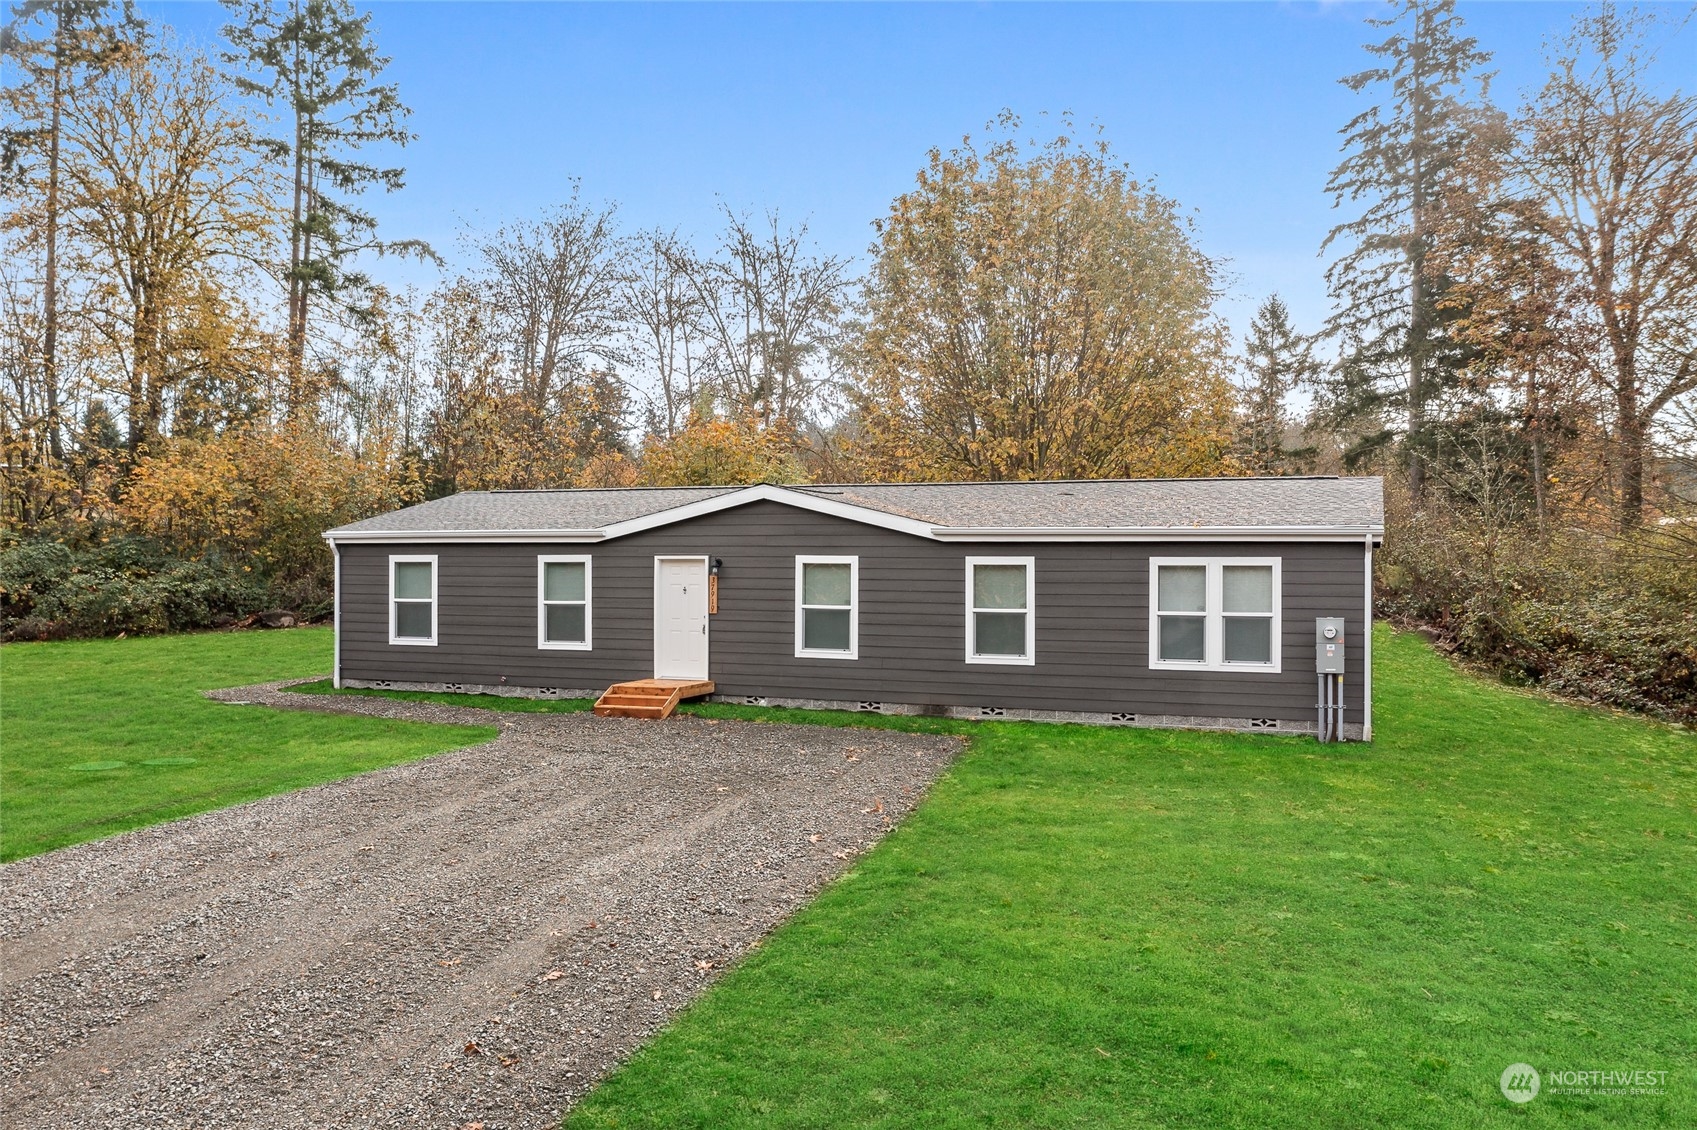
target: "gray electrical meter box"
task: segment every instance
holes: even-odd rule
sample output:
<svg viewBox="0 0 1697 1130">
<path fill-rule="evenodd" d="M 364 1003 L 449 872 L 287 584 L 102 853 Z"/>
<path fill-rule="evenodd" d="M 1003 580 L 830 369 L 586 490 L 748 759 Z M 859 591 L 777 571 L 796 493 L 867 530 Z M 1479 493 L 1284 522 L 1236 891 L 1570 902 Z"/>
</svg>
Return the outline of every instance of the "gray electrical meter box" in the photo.
<svg viewBox="0 0 1697 1130">
<path fill-rule="evenodd" d="M 1345 619 L 1340 617 L 1323 617 L 1316 620 L 1316 671 L 1322 674 L 1343 674 L 1345 670 Z"/>
</svg>

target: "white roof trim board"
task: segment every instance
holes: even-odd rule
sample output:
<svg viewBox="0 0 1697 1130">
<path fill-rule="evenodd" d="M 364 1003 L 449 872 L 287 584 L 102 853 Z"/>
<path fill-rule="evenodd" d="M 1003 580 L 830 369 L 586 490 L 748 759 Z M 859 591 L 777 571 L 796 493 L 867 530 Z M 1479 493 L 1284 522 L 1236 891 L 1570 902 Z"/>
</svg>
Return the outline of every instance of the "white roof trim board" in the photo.
<svg viewBox="0 0 1697 1130">
<path fill-rule="evenodd" d="M 772 502 L 931 540 L 946 542 L 1263 541 L 1381 541 L 1383 536 L 1382 487 L 1378 479 L 1258 479 L 1171 480 L 1173 493 L 1203 489 L 1230 490 L 1233 484 L 1280 484 L 1275 491 L 1299 491 L 1318 482 L 1360 484 L 1336 523 L 1266 521 L 1264 513 L 1240 523 L 1085 525 L 950 525 L 823 496 L 824 492 L 872 497 L 901 492 L 905 486 L 794 488 L 765 484 L 741 488 L 688 488 L 655 494 L 659 499 L 686 496 L 690 499 L 644 514 L 591 527 L 488 525 L 434 528 L 425 513 L 415 514 L 418 524 L 394 524 L 391 514 L 331 530 L 323 535 L 331 544 L 457 542 L 559 544 L 598 543 L 759 502 Z M 1002 489 L 1006 491 L 1070 485 L 1053 483 L 1011 483 L 1007 484 L 911 484 L 910 491 L 931 493 L 951 487 Z M 1097 494 L 1112 493 L 1113 483 L 1070 484 Z M 1160 488 L 1159 480 L 1134 480 L 1121 483 L 1126 489 Z M 506 495 L 569 496 L 592 492 L 499 492 Z M 454 496 L 458 511 L 488 495 Z M 393 513 L 398 516 L 442 506 L 446 499 Z M 1202 489 L 1197 484 L 1221 484 Z"/>
</svg>

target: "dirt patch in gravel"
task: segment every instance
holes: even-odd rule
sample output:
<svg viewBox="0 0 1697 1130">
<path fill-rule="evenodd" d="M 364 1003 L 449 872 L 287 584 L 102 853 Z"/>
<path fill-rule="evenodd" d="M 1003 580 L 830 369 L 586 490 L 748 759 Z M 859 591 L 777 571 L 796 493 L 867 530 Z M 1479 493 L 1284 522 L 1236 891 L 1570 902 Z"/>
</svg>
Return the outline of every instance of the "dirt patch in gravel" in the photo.
<svg viewBox="0 0 1697 1130">
<path fill-rule="evenodd" d="M 911 809 L 961 747 L 955 738 L 675 717 L 660 723 L 579 715 L 506 714 L 378 699 L 295 696 L 270 685 L 216 693 L 221 700 L 431 721 L 500 724 L 495 742 L 23 860 L 0 869 L 0 1104 L 10 1125 L 40 1127 L 484 1126 L 486 1130 L 552 1126 L 567 1107 Z"/>
</svg>

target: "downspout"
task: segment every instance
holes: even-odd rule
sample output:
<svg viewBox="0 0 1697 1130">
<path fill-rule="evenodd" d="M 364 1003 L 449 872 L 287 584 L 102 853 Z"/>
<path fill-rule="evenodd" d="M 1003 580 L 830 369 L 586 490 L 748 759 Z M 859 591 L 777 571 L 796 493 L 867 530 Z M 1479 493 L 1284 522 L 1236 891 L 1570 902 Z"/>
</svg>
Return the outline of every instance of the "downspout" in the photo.
<svg viewBox="0 0 1697 1130">
<path fill-rule="evenodd" d="M 1364 576 L 1365 590 L 1364 613 L 1364 645 L 1363 649 L 1364 663 L 1362 686 L 1363 703 L 1362 708 L 1363 728 L 1362 741 L 1372 741 L 1372 672 L 1373 546 L 1372 534 L 1367 534 L 1364 540 Z"/>
<path fill-rule="evenodd" d="M 339 547 L 332 539 L 331 544 L 334 562 L 333 614 L 333 670 L 332 681 L 334 689 L 340 689 L 342 685 L 340 656 L 341 652 L 341 623 L 340 606 L 341 584 Z"/>
</svg>

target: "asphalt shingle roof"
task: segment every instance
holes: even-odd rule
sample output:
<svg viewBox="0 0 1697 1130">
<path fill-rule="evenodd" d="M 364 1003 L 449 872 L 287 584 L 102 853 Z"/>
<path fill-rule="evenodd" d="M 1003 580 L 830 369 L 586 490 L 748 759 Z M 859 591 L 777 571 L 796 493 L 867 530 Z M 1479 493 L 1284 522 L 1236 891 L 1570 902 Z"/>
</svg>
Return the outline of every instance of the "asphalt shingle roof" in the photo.
<svg viewBox="0 0 1697 1130">
<path fill-rule="evenodd" d="M 737 487 L 686 487 L 462 492 L 339 527 L 332 534 L 356 532 L 527 531 L 592 530 L 742 489 Z"/>
<path fill-rule="evenodd" d="M 1232 529 L 1331 528 L 1382 529 L 1383 493 L 1379 477 L 1302 477 L 975 483 L 818 485 L 785 489 L 943 527 L 962 529 Z M 465 492 L 339 527 L 331 535 L 430 532 L 590 531 L 745 489 L 740 486 Z"/>
<path fill-rule="evenodd" d="M 1286 477 L 1201 479 L 929 484 L 878 484 L 808 488 L 811 493 L 944 526 L 972 528 L 1146 528 L 1382 525 L 1382 483 L 1378 478 Z"/>
</svg>

